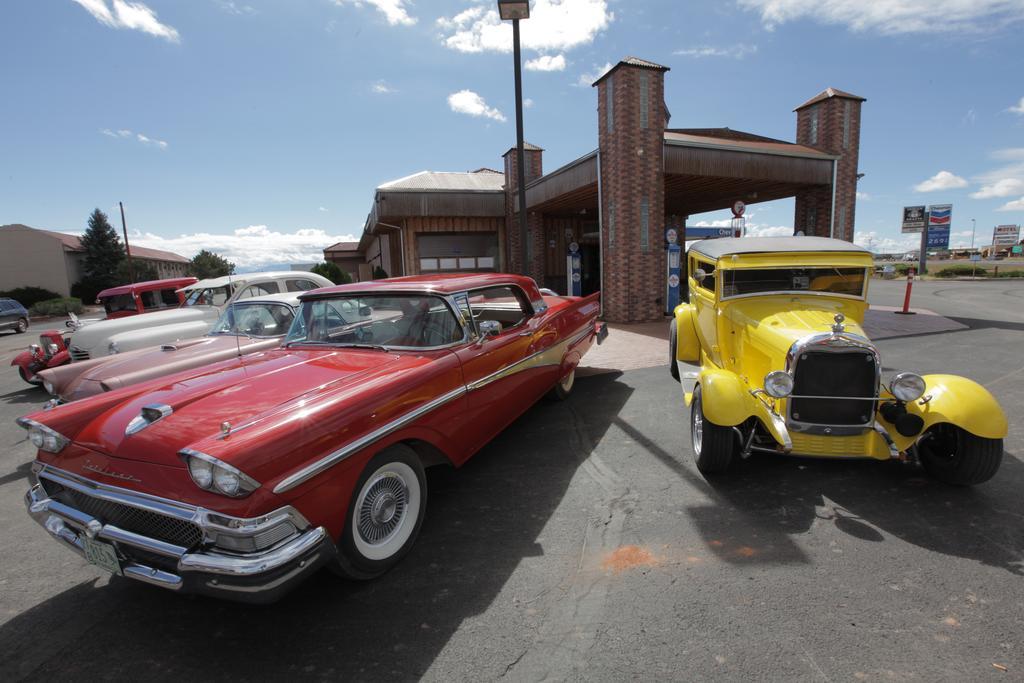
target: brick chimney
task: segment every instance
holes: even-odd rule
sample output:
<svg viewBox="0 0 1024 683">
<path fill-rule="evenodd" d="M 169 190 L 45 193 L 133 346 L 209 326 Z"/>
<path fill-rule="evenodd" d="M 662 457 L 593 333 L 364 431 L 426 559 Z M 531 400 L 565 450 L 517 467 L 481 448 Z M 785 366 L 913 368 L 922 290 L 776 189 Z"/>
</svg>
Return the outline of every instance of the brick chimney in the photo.
<svg viewBox="0 0 1024 683">
<path fill-rule="evenodd" d="M 664 103 L 664 77 L 667 67 L 628 56 L 597 80 L 601 193 L 601 235 L 603 255 L 603 309 L 606 320 L 621 322 L 662 320 L 664 311 L 665 253 L 663 246 L 663 231 L 665 222 L 663 156 L 667 109 Z"/>
<path fill-rule="evenodd" d="M 861 114 L 861 108 L 864 98 L 833 88 L 829 88 L 795 109 L 797 116 L 797 143 L 808 146 L 839 157 L 836 168 L 835 197 L 835 220 L 834 237 L 853 242 L 854 234 Z M 794 227 L 808 235 L 829 236 L 831 226 L 832 188 L 825 186 L 796 195 Z"/>
</svg>

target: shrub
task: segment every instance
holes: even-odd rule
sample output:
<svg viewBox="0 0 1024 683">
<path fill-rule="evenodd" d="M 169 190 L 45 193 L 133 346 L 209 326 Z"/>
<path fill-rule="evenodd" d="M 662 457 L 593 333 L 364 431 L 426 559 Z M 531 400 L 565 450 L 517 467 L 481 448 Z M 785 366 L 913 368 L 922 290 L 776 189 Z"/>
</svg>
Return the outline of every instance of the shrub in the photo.
<svg viewBox="0 0 1024 683">
<path fill-rule="evenodd" d="M 0 291 L 0 297 L 4 297 L 13 299 L 19 302 L 27 309 L 29 309 L 39 302 L 61 297 L 58 293 L 47 290 L 42 288 L 29 286 L 30 287 L 22 287 L 6 291 Z"/>
<path fill-rule="evenodd" d="M 984 267 L 965 264 L 958 264 L 945 267 L 935 273 L 936 277 L 943 278 L 949 278 L 976 275 L 984 277 L 988 274 Z"/>
<path fill-rule="evenodd" d="M 83 307 L 80 299 L 73 297 L 58 297 L 47 300 L 38 302 L 31 307 L 30 314 L 40 316 L 63 316 L 70 312 L 78 314 L 82 312 Z"/>
<path fill-rule="evenodd" d="M 335 263 L 326 261 L 315 265 L 309 270 L 328 279 L 335 284 L 347 284 L 352 281 L 350 276 L 345 272 Z"/>
<path fill-rule="evenodd" d="M 373 271 L 373 279 L 385 279 L 389 277 L 388 274 L 380 265 L 376 265 Z"/>
<path fill-rule="evenodd" d="M 1001 278 L 1006 277 L 1024 277 L 1024 270 L 1018 270 L 1012 270 L 1000 271 L 997 276 Z"/>
<path fill-rule="evenodd" d="M 98 293 L 107 287 L 99 283 L 88 279 L 84 279 L 72 285 L 70 292 L 71 296 L 86 302 L 91 305 L 95 304 Z"/>
</svg>

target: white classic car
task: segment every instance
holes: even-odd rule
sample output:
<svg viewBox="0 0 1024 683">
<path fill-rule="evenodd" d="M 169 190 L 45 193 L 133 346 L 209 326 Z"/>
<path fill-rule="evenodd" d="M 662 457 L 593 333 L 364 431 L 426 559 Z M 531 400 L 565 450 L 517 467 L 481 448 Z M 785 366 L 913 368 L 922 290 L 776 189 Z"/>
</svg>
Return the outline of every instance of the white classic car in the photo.
<svg viewBox="0 0 1024 683">
<path fill-rule="evenodd" d="M 177 340 L 203 336 L 218 319 L 226 306 L 236 300 L 280 293 L 311 290 L 333 285 L 328 279 L 310 272 L 298 271 L 276 271 L 242 274 L 202 280 L 183 289 L 186 298 L 182 307 L 122 318 L 99 321 L 77 330 L 71 336 L 69 350 L 72 362 L 173 342 Z"/>
</svg>

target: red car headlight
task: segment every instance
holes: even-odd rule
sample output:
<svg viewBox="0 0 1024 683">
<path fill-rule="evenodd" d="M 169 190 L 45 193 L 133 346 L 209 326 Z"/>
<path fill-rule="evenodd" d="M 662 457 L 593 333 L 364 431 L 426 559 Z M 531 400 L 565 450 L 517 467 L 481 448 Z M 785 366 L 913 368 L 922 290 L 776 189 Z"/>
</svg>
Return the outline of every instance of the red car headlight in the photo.
<svg viewBox="0 0 1024 683">
<path fill-rule="evenodd" d="M 186 448 L 178 452 L 185 460 L 190 476 L 195 484 L 202 489 L 230 497 L 237 498 L 245 497 L 260 487 L 260 483 L 234 467 L 211 456 L 201 452 Z"/>
<path fill-rule="evenodd" d="M 28 438 L 37 449 L 54 454 L 58 453 L 71 442 L 69 439 L 50 428 L 33 420 L 25 418 L 18 418 L 16 423 L 28 431 Z"/>
</svg>

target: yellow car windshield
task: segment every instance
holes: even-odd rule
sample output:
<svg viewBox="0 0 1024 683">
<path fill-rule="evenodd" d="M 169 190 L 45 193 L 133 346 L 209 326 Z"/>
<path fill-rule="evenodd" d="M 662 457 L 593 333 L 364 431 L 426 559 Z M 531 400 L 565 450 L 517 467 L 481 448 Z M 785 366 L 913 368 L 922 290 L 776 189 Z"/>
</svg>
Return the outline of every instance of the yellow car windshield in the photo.
<svg viewBox="0 0 1024 683">
<path fill-rule="evenodd" d="M 782 268 L 727 270 L 719 271 L 723 278 L 722 298 L 757 294 L 803 292 L 827 293 L 854 296 L 863 296 L 866 271 L 862 268 L 814 267 L 816 268 Z"/>
</svg>

